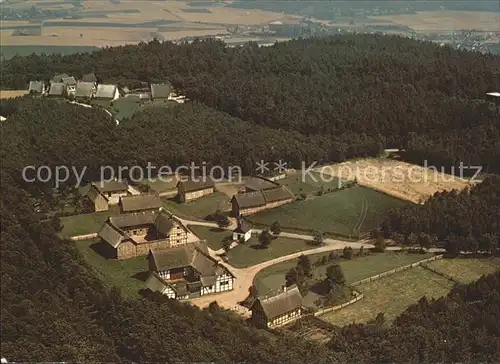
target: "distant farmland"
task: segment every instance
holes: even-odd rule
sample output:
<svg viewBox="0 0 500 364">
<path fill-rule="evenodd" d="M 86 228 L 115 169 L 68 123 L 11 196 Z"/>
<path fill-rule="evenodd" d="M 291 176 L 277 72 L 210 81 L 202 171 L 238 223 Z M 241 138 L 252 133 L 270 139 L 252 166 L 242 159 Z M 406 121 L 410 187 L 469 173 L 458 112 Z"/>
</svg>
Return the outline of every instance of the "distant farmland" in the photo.
<svg viewBox="0 0 500 364">
<path fill-rule="evenodd" d="M 50 54 L 59 53 L 63 55 L 91 52 L 99 49 L 98 47 L 88 46 L 63 46 L 29 45 L 3 45 L 0 50 L 0 54 L 1 58 L 5 59 L 9 59 L 16 55 L 25 56 L 33 54 L 43 54 L 41 53 Z M 23 39 L 21 36 L 19 39 Z"/>
</svg>

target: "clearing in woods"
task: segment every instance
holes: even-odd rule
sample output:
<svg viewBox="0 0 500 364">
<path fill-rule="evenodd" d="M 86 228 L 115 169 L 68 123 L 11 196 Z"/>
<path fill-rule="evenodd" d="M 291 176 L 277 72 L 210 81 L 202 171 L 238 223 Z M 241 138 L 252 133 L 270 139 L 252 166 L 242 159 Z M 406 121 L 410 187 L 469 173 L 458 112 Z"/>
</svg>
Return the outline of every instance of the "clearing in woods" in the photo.
<svg viewBox="0 0 500 364">
<path fill-rule="evenodd" d="M 447 294 L 454 286 L 453 282 L 430 271 L 422 267 L 418 266 L 356 287 L 358 291 L 362 292 L 364 296 L 361 300 L 342 309 L 324 314 L 318 317 L 337 326 L 344 326 L 353 323 L 363 323 L 374 319 L 379 313 L 383 312 L 386 320 L 391 321 L 405 310 L 409 306 L 417 302 L 423 296 L 430 298 L 438 298 Z"/>
<path fill-rule="evenodd" d="M 410 264 L 432 257 L 432 254 L 413 254 L 389 251 L 382 253 L 374 253 L 361 257 L 356 257 L 351 260 L 337 257 L 342 254 L 342 251 L 334 251 L 337 256 L 334 260 L 327 262 L 327 264 L 318 266 L 313 268 L 313 277 L 316 279 L 321 279 L 325 277 L 327 267 L 332 264 L 340 264 L 346 278 L 347 284 L 349 284 L 396 268 Z M 266 295 L 279 290 L 285 282 L 285 275 L 290 269 L 295 267 L 297 263 L 297 258 L 289 261 L 284 262 L 268 267 L 257 273 L 254 282 L 259 295 Z M 327 258 L 330 253 L 319 253 L 308 256 L 312 264 L 324 257 Z"/>
<path fill-rule="evenodd" d="M 470 283 L 478 279 L 483 275 L 491 274 L 500 269 L 500 258 L 476 259 L 457 258 L 455 259 L 444 259 L 438 260 L 428 263 L 430 268 L 446 275 L 454 278 L 464 284 Z"/>
<path fill-rule="evenodd" d="M 321 196 L 313 197 L 276 208 L 263 211 L 248 217 L 250 221 L 260 225 L 268 225 L 277 220 L 283 229 L 294 230 L 300 229 L 306 231 L 320 230 L 326 233 L 347 237 L 357 237 L 379 226 L 389 209 L 407 206 L 408 203 L 371 189 L 358 186 L 348 188 L 328 193 Z"/>
<path fill-rule="evenodd" d="M 328 175 L 332 175 L 345 180 L 356 180 L 360 185 L 380 191 L 389 195 L 416 203 L 421 203 L 436 193 L 446 190 L 451 190 L 455 189 L 460 191 L 470 185 L 467 181 L 458 177 L 442 173 L 438 170 L 434 171 L 433 169 L 385 158 L 365 158 L 316 168 L 317 171 Z"/>
</svg>

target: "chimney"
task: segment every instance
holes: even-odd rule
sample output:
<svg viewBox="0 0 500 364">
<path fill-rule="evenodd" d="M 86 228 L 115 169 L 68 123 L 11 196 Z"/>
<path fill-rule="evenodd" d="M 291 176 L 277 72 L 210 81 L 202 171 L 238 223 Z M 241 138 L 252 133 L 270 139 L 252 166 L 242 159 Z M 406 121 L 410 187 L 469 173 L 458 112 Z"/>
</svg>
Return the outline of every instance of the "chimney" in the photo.
<svg viewBox="0 0 500 364">
<path fill-rule="evenodd" d="M 287 291 L 287 287 L 288 286 L 284 285 L 282 287 L 283 292 L 286 293 Z"/>
</svg>

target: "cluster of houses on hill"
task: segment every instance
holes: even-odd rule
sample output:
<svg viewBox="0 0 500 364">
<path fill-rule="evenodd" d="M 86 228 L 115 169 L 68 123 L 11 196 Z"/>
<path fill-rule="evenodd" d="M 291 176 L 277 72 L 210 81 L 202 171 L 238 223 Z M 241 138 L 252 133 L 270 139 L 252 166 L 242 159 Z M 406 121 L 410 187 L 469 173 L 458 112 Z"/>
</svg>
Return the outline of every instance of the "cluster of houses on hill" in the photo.
<svg viewBox="0 0 500 364">
<path fill-rule="evenodd" d="M 136 90 L 130 90 L 126 87 L 121 88 L 114 84 L 109 84 L 99 83 L 95 74 L 91 73 L 84 75 L 78 80 L 74 77 L 64 73 L 55 75 L 48 83 L 38 80 L 34 81 L 30 81 L 28 90 L 30 95 L 51 97 L 68 98 L 83 101 L 88 101 L 93 99 L 113 101 L 121 97 L 133 98 L 142 101 L 166 100 L 175 101 L 182 104 L 185 100 L 185 97 L 176 95 L 170 83 L 150 84 L 149 87 Z"/>
<path fill-rule="evenodd" d="M 91 189 L 100 193 L 105 193 L 108 201 L 118 198 L 119 214 L 109 217 L 97 234 L 108 248 L 110 257 L 121 260 L 133 258 L 140 256 L 147 256 L 149 263 L 150 274 L 146 284 L 151 290 L 160 292 L 174 299 L 187 299 L 225 291 L 232 290 L 235 278 L 227 268 L 210 256 L 205 242 L 201 241 L 176 217 L 163 209 L 160 199 L 157 195 L 149 194 L 130 196 L 124 194 L 124 185 L 117 182 L 91 184 Z"/>
<path fill-rule="evenodd" d="M 149 276 L 146 282 L 146 287 L 153 291 L 161 293 L 172 299 L 185 300 L 232 290 L 235 286 L 235 277 L 230 270 L 211 256 L 207 244 L 198 238 L 176 217 L 163 208 L 158 194 L 138 194 L 125 180 L 91 183 L 86 197 L 92 202 L 96 211 L 106 211 L 112 206 L 118 206 L 116 215 L 109 217 L 102 226 L 98 235 L 107 248 L 110 257 L 121 260 L 144 256 L 148 258 Z M 291 287 L 274 296 L 263 298 L 257 298 L 251 308 L 252 320 L 256 327 L 267 328 L 282 326 L 300 317 L 302 313 L 302 297 L 297 287 Z M 179 194 L 183 194 L 186 202 L 214 192 L 215 188 L 213 183 L 182 180 L 177 184 Z M 282 189 L 273 182 L 265 179 L 250 178 L 237 196 L 232 198 L 235 202 L 242 196 L 259 193 L 266 197 L 268 192 Z M 251 226 L 239 214 L 238 223 L 233 232 L 233 241 L 247 241 L 251 235 Z M 288 196 L 278 201 L 286 201 L 292 198 Z"/>
<path fill-rule="evenodd" d="M 238 194 L 235 195 L 230 199 L 232 216 L 237 217 L 251 215 L 263 210 L 277 207 L 294 201 L 295 197 L 287 188 L 272 180 L 262 177 L 250 177 L 245 180 L 244 184 L 239 186 Z M 215 192 L 215 185 L 212 181 L 199 179 L 198 181 L 193 180 L 179 181 L 177 187 L 180 201 L 185 202 L 192 201 Z"/>
</svg>

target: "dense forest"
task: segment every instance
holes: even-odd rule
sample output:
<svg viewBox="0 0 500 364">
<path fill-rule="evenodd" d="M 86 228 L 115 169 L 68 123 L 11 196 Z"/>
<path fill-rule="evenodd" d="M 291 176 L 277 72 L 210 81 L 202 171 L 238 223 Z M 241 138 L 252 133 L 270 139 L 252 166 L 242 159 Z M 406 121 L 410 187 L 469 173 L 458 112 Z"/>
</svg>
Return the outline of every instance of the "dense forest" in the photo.
<svg viewBox="0 0 500 364">
<path fill-rule="evenodd" d="M 11 113 L 1 129 L 5 137 L 1 146 L 2 168 L 0 172 L 2 185 L 1 206 L 2 231 L 1 240 L 2 337 L 1 354 L 13 361 L 231 361 L 300 363 L 304 362 L 443 361 L 498 361 L 499 345 L 498 325 L 491 325 L 499 320 L 500 274 L 487 277 L 475 284 L 455 289 L 449 297 L 430 302 L 424 299 L 405 313 L 391 327 L 379 321 L 365 325 L 353 325 L 332 332 L 332 341 L 324 346 L 286 335 L 275 336 L 250 328 L 236 315 L 212 305 L 210 309 L 202 310 L 155 295 L 133 300 L 124 300 L 116 289 L 108 290 L 96 278 L 72 244 L 54 235 L 60 228 L 59 220 L 39 221 L 33 210 L 33 197 L 50 196 L 50 185 L 24 184 L 20 177 L 22 167 L 27 164 L 64 164 L 87 165 L 93 171 L 102 163 L 113 165 L 132 158 L 152 158 L 159 152 L 159 158 L 170 158 L 172 152 L 184 158 L 206 157 L 210 143 L 228 143 L 232 140 L 221 130 L 242 128 L 237 140 L 243 147 L 246 139 L 261 138 L 263 148 L 277 142 L 270 136 L 252 134 L 247 123 L 197 104 L 187 105 L 183 114 L 174 108 L 160 118 L 155 115 L 161 111 L 151 109 L 143 115 L 136 116 L 117 127 L 109 116 L 102 111 L 49 100 L 32 99 L 28 97 L 7 103 Z M 186 140 L 194 143 L 197 138 L 201 138 L 195 149 L 181 149 L 181 142 L 168 142 L 172 134 L 186 129 Z M 204 137 L 199 130 L 205 121 L 213 131 Z M 224 155 L 215 150 L 209 157 L 216 159 Z M 285 136 L 298 143 L 288 131 Z M 231 144 L 220 147 L 232 149 Z M 235 157 L 242 157 L 233 150 Z"/>
<path fill-rule="evenodd" d="M 414 41 L 406 38 L 371 35 L 347 35 L 324 38 L 301 39 L 260 48 L 255 44 L 231 48 L 221 42 L 211 40 L 178 45 L 168 42 L 155 41 L 134 46 L 115 47 L 88 54 L 15 57 L 2 64 L 1 80 L 4 87 L 25 88 L 30 79 L 50 79 L 55 73 L 64 72 L 78 76 L 93 70 L 101 80 L 134 87 L 144 82 L 170 81 L 188 97 L 257 125 L 296 132 L 313 141 L 318 137 L 344 140 L 344 145 L 334 153 L 342 159 L 347 155 L 371 154 L 372 147 L 360 147 L 359 139 L 372 146 L 382 145 L 387 148 L 406 148 L 406 159 L 415 162 L 448 167 L 460 163 L 483 166 L 486 172 L 500 172 L 500 107 L 485 100 L 485 93 L 500 89 L 500 56 L 458 51 L 430 43 Z"/>
<path fill-rule="evenodd" d="M 454 191 L 437 193 L 422 205 L 414 205 L 392 212 L 381 228 L 387 238 L 392 238 L 401 244 L 414 245 L 420 244 L 424 248 L 437 244 L 444 244 L 449 253 L 456 254 L 460 252 L 485 252 L 496 253 L 500 242 L 500 177 L 492 176 L 470 190 L 466 189 L 461 192 Z"/>
<path fill-rule="evenodd" d="M 409 152 L 448 155 L 450 162 L 469 158 L 472 163 L 484 163 L 497 170 L 499 108 L 482 100 L 484 93 L 498 87 L 499 58 L 447 49 L 398 38 L 356 36 L 340 38 L 301 40 L 262 49 L 252 45 L 232 49 L 213 41 L 179 45 L 159 42 L 107 49 L 99 52 L 68 56 L 44 56 L 16 57 L 2 64 L 2 87 L 25 88 L 29 79 L 49 79 L 54 73 L 65 72 L 78 76 L 92 70 L 103 80 L 133 87 L 144 81 L 169 81 L 197 102 L 167 109 L 150 109 L 121 122 L 119 127 L 105 111 L 52 100 L 24 98 L 1 102 L 1 114 L 9 118 L 2 123 L 0 212 L 2 225 L 1 240 L 1 355 L 11 361 L 58 361 L 103 362 L 133 361 L 304 362 L 490 362 L 500 360 L 500 272 L 472 284 L 455 288 L 448 297 L 434 301 L 422 300 L 399 317 L 391 327 L 379 321 L 363 325 L 354 325 L 332 331 L 332 342 L 322 346 L 290 335 L 272 335 L 249 327 L 236 315 L 214 306 L 203 310 L 147 292 L 143 299 L 125 300 L 116 289 L 105 289 L 71 243 L 56 236 L 61 227 L 58 218 L 41 221 L 34 212 L 34 204 L 52 197 L 52 184 L 22 182 L 21 171 L 25 165 L 64 165 L 88 168 L 86 177 L 93 180 L 101 165 L 143 165 L 148 162 L 173 165 L 203 161 L 225 165 L 242 164 L 250 171 L 255 159 L 334 160 L 379 153 L 384 146 L 404 146 Z M 393 215 L 385 227 L 386 235 L 429 232 L 461 248 L 461 240 L 448 239 L 457 218 L 466 224 L 459 236 L 480 238 L 498 233 L 498 179 L 493 179 L 463 195 L 439 194 L 421 208 L 404 212 L 400 221 Z M 481 130 L 472 146 L 460 149 L 468 130 Z"/>
</svg>

